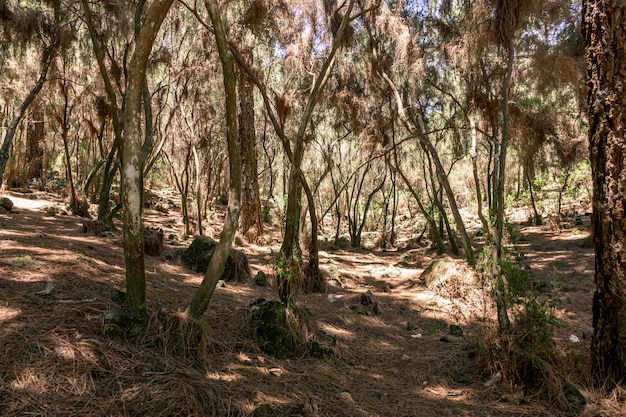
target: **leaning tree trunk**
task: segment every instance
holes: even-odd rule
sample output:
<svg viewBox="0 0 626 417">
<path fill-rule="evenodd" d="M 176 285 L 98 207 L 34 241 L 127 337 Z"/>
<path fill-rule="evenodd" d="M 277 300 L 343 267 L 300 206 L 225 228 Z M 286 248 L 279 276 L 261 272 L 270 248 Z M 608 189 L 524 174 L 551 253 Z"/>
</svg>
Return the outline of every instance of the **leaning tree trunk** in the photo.
<svg viewBox="0 0 626 417">
<path fill-rule="evenodd" d="M 43 61 L 39 78 L 25 99 L 22 103 L 12 119 L 6 131 L 2 145 L 0 148 L 0 186 L 2 185 L 2 181 L 8 160 L 10 147 L 18 126 L 26 111 L 38 94 L 45 83 L 47 74 L 55 55 L 55 51 L 54 47 L 50 47 L 43 51 Z"/>
<path fill-rule="evenodd" d="M 144 250 L 144 241 L 142 213 L 143 170 L 141 121 L 143 90 L 148 58 L 160 27 L 174 0 L 154 0 L 146 14 L 136 41 L 135 49 L 129 67 L 129 76 L 126 96 L 122 153 L 122 194 L 124 253 L 126 268 L 126 292 L 125 303 L 128 310 L 131 323 L 131 333 L 143 328 L 147 323 L 148 314 L 147 310 Z"/>
<path fill-rule="evenodd" d="M 227 142 L 229 161 L 229 172 L 230 176 L 228 206 L 223 229 L 221 235 L 202 282 L 186 311 L 187 315 L 193 318 L 199 318 L 206 310 L 217 284 L 223 273 L 238 224 L 240 210 L 241 188 L 241 161 L 238 141 L 237 118 L 236 76 L 234 68 L 234 61 L 229 49 L 220 15 L 216 4 L 207 0 L 206 6 L 212 22 L 219 55 L 222 64 L 225 92 L 226 124 L 227 132 Z"/>
<path fill-rule="evenodd" d="M 592 225 L 595 254 L 595 276 L 596 288 L 593 299 L 593 317 L 594 333 L 591 346 L 592 372 L 599 384 L 621 382 L 626 378 L 626 173 L 626 104 L 624 89 L 626 85 L 626 3 L 604 0 L 588 0 L 583 2 L 583 29 L 586 47 L 590 155 L 593 179 L 593 206 Z"/>
</svg>

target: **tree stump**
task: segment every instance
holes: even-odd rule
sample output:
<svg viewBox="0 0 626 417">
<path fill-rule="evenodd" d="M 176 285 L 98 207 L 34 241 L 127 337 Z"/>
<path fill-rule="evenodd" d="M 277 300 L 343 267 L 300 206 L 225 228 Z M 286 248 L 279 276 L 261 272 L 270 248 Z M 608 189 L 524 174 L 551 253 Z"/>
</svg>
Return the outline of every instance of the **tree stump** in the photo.
<svg viewBox="0 0 626 417">
<path fill-rule="evenodd" d="M 163 248 L 163 244 L 164 236 L 163 230 L 159 228 L 146 227 L 144 230 L 144 245 L 146 254 L 152 256 L 159 256 Z"/>
<path fill-rule="evenodd" d="M 104 222 L 96 220 L 95 221 L 91 220 L 88 220 L 83 223 L 82 228 L 83 233 L 87 233 L 91 234 L 95 236 L 102 236 L 111 229 L 107 226 Z"/>
</svg>

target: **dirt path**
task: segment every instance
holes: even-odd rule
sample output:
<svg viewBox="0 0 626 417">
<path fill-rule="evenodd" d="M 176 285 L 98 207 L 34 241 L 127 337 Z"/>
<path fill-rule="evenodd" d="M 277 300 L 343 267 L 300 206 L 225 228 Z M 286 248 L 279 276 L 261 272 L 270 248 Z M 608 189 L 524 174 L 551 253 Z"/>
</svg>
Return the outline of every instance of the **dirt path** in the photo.
<svg viewBox="0 0 626 417">
<path fill-rule="evenodd" d="M 0 215 L 0 378 L 0 416 L 27 415 L 86 416 L 194 415 L 246 416 L 262 403 L 272 403 L 276 411 L 267 415 L 300 416 L 480 416 L 555 415 L 546 404 L 532 400 L 522 403 L 498 401 L 520 390 L 503 383 L 484 387 L 491 375 L 471 358 L 476 315 L 451 301 L 426 289 L 419 281 L 420 274 L 435 255 L 426 248 L 395 252 L 357 251 L 324 251 L 319 255 L 330 285 L 327 293 L 298 296 L 298 305 L 308 313 L 321 344 L 331 352 L 322 359 L 298 358 L 279 360 L 264 354 L 254 343 L 254 328 L 250 320 L 250 305 L 256 298 L 277 299 L 272 287 L 257 287 L 253 282 L 231 283 L 217 289 L 206 318 L 211 330 L 210 364 L 202 369 L 152 343 L 152 333 L 141 343 L 107 338 L 103 333 L 103 314 L 119 304 L 124 284 L 124 263 L 119 232 L 103 239 L 81 233 L 82 219 L 69 215 L 52 215 L 40 209 L 59 201 L 34 201 L 12 195 L 17 212 Z M 564 344 L 571 333 L 579 335 L 583 348 L 582 331 L 589 331 L 593 259 L 584 244 L 588 231 L 564 231 L 557 235 L 538 228 L 523 228 L 518 246 L 537 283 L 549 285 L 557 313 L 566 325 L 558 333 Z M 146 258 L 149 308 L 153 312 L 183 310 L 203 277 L 183 268 L 174 255 L 180 247 L 168 243 L 162 256 Z M 270 246 L 243 245 L 242 249 L 250 256 L 253 276 L 259 269 L 272 274 L 273 255 L 278 249 L 278 239 Z M 178 236 L 185 246 L 180 222 L 174 217 L 147 210 L 148 222 Z M 379 306 L 379 314 L 359 310 L 361 296 L 369 290 Z M 446 338 L 451 324 L 462 326 L 463 338 Z M 46 296 L 42 292 L 52 282 L 54 287 Z"/>
</svg>

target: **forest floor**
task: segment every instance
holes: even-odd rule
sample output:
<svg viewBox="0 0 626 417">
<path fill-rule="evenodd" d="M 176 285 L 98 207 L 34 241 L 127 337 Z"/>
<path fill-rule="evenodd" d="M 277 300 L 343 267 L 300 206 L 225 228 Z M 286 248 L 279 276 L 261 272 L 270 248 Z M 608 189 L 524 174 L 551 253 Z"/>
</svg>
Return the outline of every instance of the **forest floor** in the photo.
<svg viewBox="0 0 626 417">
<path fill-rule="evenodd" d="M 419 280 L 423 271 L 437 255 L 427 247 L 382 251 L 373 249 L 341 250 L 325 245 L 319 257 L 329 283 L 327 293 L 299 295 L 296 303 L 310 314 L 311 327 L 327 352 L 322 358 L 300 357 L 277 359 L 263 353 L 256 343 L 250 307 L 257 298 L 277 299 L 275 287 L 259 287 L 252 281 L 230 282 L 218 287 L 204 318 L 210 327 L 209 360 L 203 365 L 170 352 L 158 343 L 159 326 L 151 326 L 147 336 L 139 340 L 112 339 L 104 334 L 104 314 L 120 303 L 120 293 L 124 288 L 124 265 L 121 231 L 101 238 L 82 233 L 83 218 L 53 213 L 64 203 L 53 195 L 36 191 L 37 200 L 9 190 L 6 194 L 15 204 L 14 211 L 0 215 L 0 416 L 241 416 L 252 415 L 260 404 L 272 404 L 262 416 L 506 416 L 626 415 L 619 399 L 603 397 L 590 387 L 588 378 L 594 262 L 587 216 L 582 225 L 563 224 L 559 231 L 518 224 L 515 248 L 522 256 L 522 266 L 530 275 L 530 284 L 541 293 L 560 323 L 554 338 L 564 366 L 555 371 L 580 388 L 588 403 L 581 411 L 565 411 L 544 395 L 493 377 L 495 373 L 475 352 L 485 336 L 482 317 L 494 308 L 476 293 L 465 292 L 462 285 L 454 291 L 431 291 Z M 178 213 L 165 214 L 146 209 L 146 225 L 162 227 L 167 241 L 162 255 L 146 258 L 148 304 L 157 324 L 157 312 L 184 310 L 203 277 L 183 267 L 174 254 L 192 241 L 184 239 Z M 272 276 L 274 255 L 279 249 L 280 231 L 268 225 L 264 246 L 245 243 L 239 246 L 249 257 L 252 276 L 261 270 Z M 379 306 L 379 314 L 361 314 L 360 298 L 368 289 Z M 464 336 L 450 336 L 450 325 L 459 325 Z M 177 235 L 182 246 L 175 246 L 168 236 Z M 462 260 L 452 261 L 463 272 Z"/>
</svg>

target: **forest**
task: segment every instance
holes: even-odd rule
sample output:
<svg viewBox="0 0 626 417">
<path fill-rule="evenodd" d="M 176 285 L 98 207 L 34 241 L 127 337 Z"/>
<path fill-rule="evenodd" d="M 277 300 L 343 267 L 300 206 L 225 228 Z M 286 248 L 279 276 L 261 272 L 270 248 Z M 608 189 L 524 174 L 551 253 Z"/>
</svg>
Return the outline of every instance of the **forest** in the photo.
<svg viewBox="0 0 626 417">
<path fill-rule="evenodd" d="M 626 141 L 626 3 L 604 0 L 55 0 L 0 0 L 0 399 L 0 416 L 530 416 L 626 416 Z"/>
</svg>

